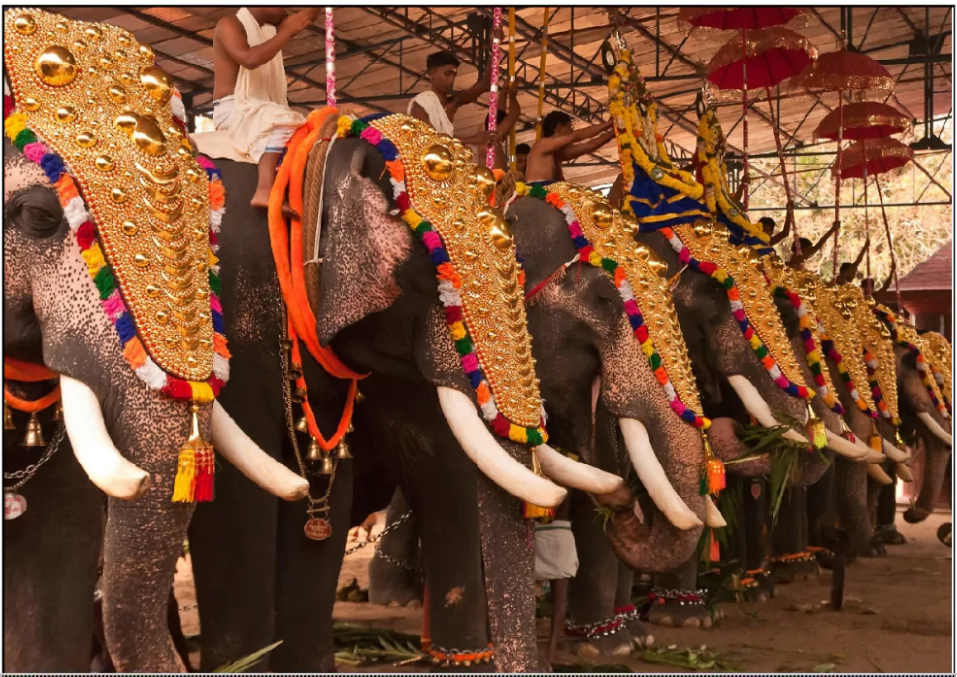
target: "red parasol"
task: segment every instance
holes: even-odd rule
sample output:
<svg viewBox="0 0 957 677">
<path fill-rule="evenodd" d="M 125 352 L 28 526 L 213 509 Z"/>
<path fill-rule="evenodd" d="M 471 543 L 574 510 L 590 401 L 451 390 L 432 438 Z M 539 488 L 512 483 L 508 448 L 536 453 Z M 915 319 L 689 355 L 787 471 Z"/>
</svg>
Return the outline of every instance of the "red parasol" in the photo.
<svg viewBox="0 0 957 677">
<path fill-rule="evenodd" d="M 818 52 L 809 41 L 794 31 L 780 27 L 749 31 L 746 40 L 733 39 L 719 49 L 707 66 L 707 80 L 723 90 L 753 89 L 774 87 L 786 79 L 797 76 L 813 64 Z"/>
<path fill-rule="evenodd" d="M 913 151 L 909 146 L 891 138 L 859 141 L 850 146 L 844 151 L 839 165 L 831 170 L 835 176 L 839 174 L 842 179 L 861 178 L 882 174 L 904 166 L 913 159 Z"/>
<path fill-rule="evenodd" d="M 846 105 L 843 109 L 843 138 L 851 140 L 879 139 L 906 132 L 910 127 L 910 120 L 904 113 L 889 105 L 876 102 L 859 102 Z M 815 137 L 837 141 L 841 124 L 840 111 L 834 109 L 819 124 L 814 133 Z"/>
<path fill-rule="evenodd" d="M 806 11 L 800 8 L 784 7 L 687 7 L 679 9 L 678 24 L 698 28 L 708 28 L 718 30 L 748 30 L 763 29 L 786 24 L 799 17 L 806 19 Z"/>
</svg>

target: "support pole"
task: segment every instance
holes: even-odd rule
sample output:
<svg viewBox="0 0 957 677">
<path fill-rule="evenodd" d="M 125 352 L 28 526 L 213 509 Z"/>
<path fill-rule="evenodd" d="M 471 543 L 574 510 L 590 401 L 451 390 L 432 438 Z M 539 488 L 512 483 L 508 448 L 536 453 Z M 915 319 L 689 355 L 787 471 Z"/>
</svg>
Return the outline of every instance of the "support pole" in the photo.
<svg viewBox="0 0 957 677">
<path fill-rule="evenodd" d="M 539 74 L 539 88 L 537 114 L 536 135 L 536 141 L 540 139 L 542 135 L 543 114 L 545 94 L 545 83 L 547 59 L 547 46 L 549 15 L 548 7 L 543 8 L 544 13 L 541 34 L 541 50 Z"/>
<path fill-rule="evenodd" d="M 508 69 L 508 85 L 511 89 L 515 84 L 515 70 L 516 58 L 515 45 L 516 23 L 515 8 L 512 7 L 508 9 L 509 15 L 509 46 Z M 510 131 L 508 146 L 509 169 L 513 176 L 516 171 L 516 125 L 513 125 Z"/>
<path fill-rule="evenodd" d="M 886 213 L 879 179 L 875 179 L 877 187 L 883 220 L 891 259 L 897 303 L 899 312 L 903 316 L 904 310 L 899 282 L 899 274 L 895 256 L 893 242 Z"/>
<path fill-rule="evenodd" d="M 326 105 L 330 107 L 335 107 L 336 103 L 336 84 L 335 61 L 335 33 L 333 13 L 334 7 L 325 7 L 325 32 L 326 90 Z"/>
<path fill-rule="evenodd" d="M 500 6 L 493 9 L 493 35 L 491 61 L 490 109 L 488 123 L 488 131 L 494 134 L 497 126 L 498 98 L 498 82 L 500 70 L 500 59 L 501 55 L 500 42 L 497 33 L 501 26 L 502 14 Z M 488 143 L 486 154 L 486 166 L 491 170 L 495 168 L 496 143 Z"/>
</svg>

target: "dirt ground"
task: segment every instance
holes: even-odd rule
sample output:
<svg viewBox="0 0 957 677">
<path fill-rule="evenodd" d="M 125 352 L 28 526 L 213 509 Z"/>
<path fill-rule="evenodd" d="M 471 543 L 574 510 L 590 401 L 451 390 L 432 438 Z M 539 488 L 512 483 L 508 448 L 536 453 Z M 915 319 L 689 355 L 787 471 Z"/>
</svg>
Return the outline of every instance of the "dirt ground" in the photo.
<svg viewBox="0 0 957 677">
<path fill-rule="evenodd" d="M 830 594 L 830 574 L 826 572 L 816 581 L 778 586 L 776 597 L 767 603 L 724 604 L 725 617 L 714 629 L 696 630 L 652 627 L 656 645 L 695 648 L 705 645 L 710 650 L 733 655 L 746 672 L 802 672 L 831 670 L 837 672 L 952 672 L 952 633 L 952 552 L 936 539 L 937 528 L 951 516 L 936 513 L 921 525 L 908 525 L 898 516 L 897 527 L 907 539 L 906 545 L 888 547 L 888 557 L 861 560 L 848 569 L 845 590 L 845 609 L 835 613 L 819 606 Z M 335 605 L 335 620 L 419 634 L 421 610 L 341 602 Z M 174 589 L 181 608 L 184 633 L 188 636 L 200 634 L 189 560 L 180 560 Z M 375 546 L 363 548 L 346 559 L 339 577 L 340 588 L 356 578 L 363 589 L 368 585 L 367 566 Z M 646 662 L 638 656 L 608 658 L 590 662 L 624 664 L 639 672 L 674 672 L 682 669 Z M 576 656 L 576 643 L 566 642 L 557 660 L 564 664 L 589 662 Z M 548 632 L 548 620 L 539 620 L 539 640 L 546 640 Z M 379 672 L 395 671 L 384 663 Z"/>
</svg>

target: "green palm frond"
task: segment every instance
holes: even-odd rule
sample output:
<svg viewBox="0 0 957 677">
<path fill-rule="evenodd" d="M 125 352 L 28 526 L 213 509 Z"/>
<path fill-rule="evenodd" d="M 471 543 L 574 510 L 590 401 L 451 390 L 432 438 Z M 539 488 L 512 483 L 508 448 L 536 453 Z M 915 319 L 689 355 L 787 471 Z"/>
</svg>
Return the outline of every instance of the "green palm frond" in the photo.
<svg viewBox="0 0 957 677">
<path fill-rule="evenodd" d="M 227 664 L 213 671 L 219 673 L 223 672 L 228 673 L 246 672 L 254 667 L 269 653 L 282 644 L 281 640 L 268 646 L 238 660 Z"/>
</svg>

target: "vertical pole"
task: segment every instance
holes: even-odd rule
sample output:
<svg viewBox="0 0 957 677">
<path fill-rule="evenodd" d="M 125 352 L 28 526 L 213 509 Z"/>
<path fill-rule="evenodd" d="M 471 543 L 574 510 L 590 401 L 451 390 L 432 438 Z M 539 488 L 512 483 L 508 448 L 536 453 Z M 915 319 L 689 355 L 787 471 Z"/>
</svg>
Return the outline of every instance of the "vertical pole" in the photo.
<svg viewBox="0 0 957 677">
<path fill-rule="evenodd" d="M 539 76 L 538 106 L 537 110 L 536 141 L 540 139 L 542 135 L 542 127 L 544 107 L 546 67 L 547 63 L 547 41 L 549 16 L 548 7 L 544 7 L 541 41 L 541 50 Z"/>
<path fill-rule="evenodd" d="M 333 7 L 325 7 L 325 49 L 326 71 L 326 105 L 330 107 L 335 107 L 336 103 L 336 85 L 335 62 L 335 34 L 333 12 Z"/>
<path fill-rule="evenodd" d="M 747 39 L 747 29 L 742 29 L 743 57 L 742 78 L 743 92 L 743 139 L 742 180 L 744 183 L 742 194 L 742 206 L 746 213 L 748 209 L 749 201 L 749 188 L 748 184 L 749 178 L 748 155 L 748 94 L 747 71 L 748 44 Z"/>
<path fill-rule="evenodd" d="M 515 72 L 516 56 L 515 49 L 516 20 L 515 7 L 509 8 L 509 45 L 508 68 L 508 83 L 510 87 L 515 86 Z M 514 124 L 510 131 L 508 147 L 509 169 L 513 175 L 516 171 L 516 127 Z"/>
<path fill-rule="evenodd" d="M 498 82 L 500 71 L 500 60 L 501 54 L 500 43 L 497 33 L 501 26 L 502 12 L 501 7 L 494 7 L 493 12 L 493 23 L 492 27 L 493 35 L 491 61 L 491 77 L 488 130 L 491 134 L 495 132 L 497 125 L 498 99 Z M 495 167 L 496 143 L 488 143 L 486 157 L 486 166 L 491 170 Z"/>
<path fill-rule="evenodd" d="M 904 312 L 901 291 L 899 285 L 899 272 L 896 263 L 893 242 L 886 213 L 879 179 L 875 179 L 880 202 L 882 215 L 890 254 L 893 272 L 895 289 L 897 300 L 898 309 L 902 317 Z"/>
</svg>

